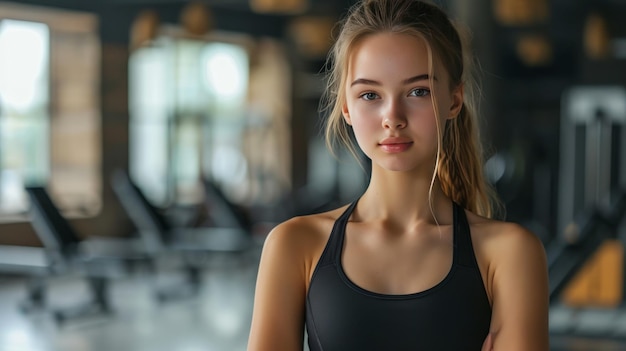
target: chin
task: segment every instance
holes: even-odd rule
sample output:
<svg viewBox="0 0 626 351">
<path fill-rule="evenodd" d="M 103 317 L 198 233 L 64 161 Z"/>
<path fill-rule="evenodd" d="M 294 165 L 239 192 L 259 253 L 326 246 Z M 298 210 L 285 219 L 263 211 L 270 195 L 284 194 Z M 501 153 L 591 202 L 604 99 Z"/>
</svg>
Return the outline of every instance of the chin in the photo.
<svg viewBox="0 0 626 351">
<path fill-rule="evenodd" d="M 396 160 L 392 162 L 386 161 L 376 163 L 378 167 L 384 170 L 394 172 L 411 172 L 416 170 L 417 166 L 416 164 L 412 163 L 411 164 L 405 161 L 403 162 L 399 160 Z"/>
<path fill-rule="evenodd" d="M 426 161 L 424 160 L 420 161 L 414 157 L 406 158 L 408 157 L 382 157 L 377 159 L 372 159 L 372 163 L 382 170 L 393 172 L 414 173 L 422 173 L 427 169 L 429 174 L 433 172 L 435 164 L 435 162 L 431 160 Z"/>
</svg>

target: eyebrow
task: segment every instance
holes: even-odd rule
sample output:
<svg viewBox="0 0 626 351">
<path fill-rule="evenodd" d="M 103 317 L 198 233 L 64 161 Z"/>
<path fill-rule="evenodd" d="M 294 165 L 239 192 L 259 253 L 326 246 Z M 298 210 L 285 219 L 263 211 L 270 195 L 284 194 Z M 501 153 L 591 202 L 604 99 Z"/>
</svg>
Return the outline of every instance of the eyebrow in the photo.
<svg viewBox="0 0 626 351">
<path fill-rule="evenodd" d="M 380 82 L 374 80 L 362 78 L 360 78 L 355 80 L 351 83 L 351 87 L 358 84 L 371 85 L 379 86 L 382 85 Z M 422 74 L 403 80 L 402 84 L 408 84 L 423 80 L 428 80 L 430 75 L 426 74 Z M 437 80 L 438 79 L 434 76 L 433 75 L 433 80 Z"/>
</svg>

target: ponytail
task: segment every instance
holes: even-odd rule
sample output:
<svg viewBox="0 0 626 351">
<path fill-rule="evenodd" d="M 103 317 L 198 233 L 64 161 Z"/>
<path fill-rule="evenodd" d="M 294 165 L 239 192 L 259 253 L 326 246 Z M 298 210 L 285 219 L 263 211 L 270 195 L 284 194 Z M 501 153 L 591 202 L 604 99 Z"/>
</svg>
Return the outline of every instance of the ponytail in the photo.
<svg viewBox="0 0 626 351">
<path fill-rule="evenodd" d="M 447 120 L 443 131 L 442 142 L 437 173 L 443 192 L 455 202 L 467 209 L 482 216 L 492 218 L 500 213 L 500 206 L 493 188 L 486 182 L 483 172 L 483 164 L 482 149 L 472 109 L 464 103 L 457 118 Z"/>
</svg>

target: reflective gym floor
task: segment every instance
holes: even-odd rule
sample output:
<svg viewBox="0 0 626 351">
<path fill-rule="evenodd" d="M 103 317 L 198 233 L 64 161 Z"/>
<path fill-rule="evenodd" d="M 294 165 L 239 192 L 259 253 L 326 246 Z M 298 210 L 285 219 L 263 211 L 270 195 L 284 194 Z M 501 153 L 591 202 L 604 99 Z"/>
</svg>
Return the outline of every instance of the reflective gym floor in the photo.
<svg viewBox="0 0 626 351">
<path fill-rule="evenodd" d="M 0 281 L 0 351 L 245 351 L 250 324 L 254 288 L 259 252 L 255 252 L 245 260 L 223 259 L 208 263 L 203 275 L 203 286 L 198 294 L 159 304 L 154 297 L 155 280 L 159 284 L 176 286 L 181 278 L 174 272 L 152 279 L 142 276 L 119 279 L 113 282 L 111 293 L 115 313 L 110 316 L 94 316 L 68 321 L 58 326 L 48 312 L 36 311 L 25 314 L 18 307 L 24 296 L 24 280 L 16 277 L 3 277 Z M 554 306 L 551 311 L 551 351 L 605 351 L 626 350 L 626 314 L 613 310 L 595 310 L 575 311 L 562 306 Z M 48 299 L 49 305 L 57 307 L 75 305 L 88 297 L 84 283 L 77 277 L 67 276 L 52 280 Z"/>
</svg>

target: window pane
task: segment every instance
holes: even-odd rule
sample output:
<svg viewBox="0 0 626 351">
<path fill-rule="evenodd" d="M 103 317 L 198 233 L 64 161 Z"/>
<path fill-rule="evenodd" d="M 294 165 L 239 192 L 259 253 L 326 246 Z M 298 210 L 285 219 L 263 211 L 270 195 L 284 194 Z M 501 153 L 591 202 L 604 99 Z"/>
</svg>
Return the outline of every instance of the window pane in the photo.
<svg viewBox="0 0 626 351">
<path fill-rule="evenodd" d="M 129 101 L 130 117 L 129 145 L 130 173 L 133 178 L 146 194 L 150 201 L 159 204 L 163 204 L 169 200 L 167 187 L 168 171 L 168 115 L 171 103 L 168 98 L 168 69 L 164 47 L 144 47 L 133 53 L 130 59 L 129 68 Z"/>
<path fill-rule="evenodd" d="M 247 119 L 245 113 L 245 108 L 247 101 L 249 74 L 248 54 L 241 46 L 227 43 L 213 43 L 206 46 L 203 53 L 203 81 L 213 102 L 211 121 L 209 128 L 205 128 L 205 150 L 203 163 L 204 173 L 224 187 L 226 191 L 236 189 L 242 193 L 247 192 L 246 178 L 248 174 L 248 160 L 244 157 L 242 141 Z"/>
<path fill-rule="evenodd" d="M 241 151 L 241 135 L 244 127 L 248 77 L 248 58 L 246 50 L 238 45 L 223 43 L 208 43 L 204 41 L 161 37 L 152 46 L 140 48 L 132 54 L 130 62 L 130 170 L 133 178 L 151 200 L 158 205 L 170 205 L 173 201 L 179 203 L 190 203 L 202 201 L 199 180 L 205 174 L 228 186 L 240 186 L 245 180 L 247 161 Z"/>
<path fill-rule="evenodd" d="M 49 62 L 49 31 L 47 26 L 40 23 L 12 20 L 1 20 L 0 25 L 0 192 L 0 210 L 14 212 L 26 209 L 26 203 L 23 191 L 24 184 L 35 182 L 42 183 L 48 178 L 49 168 L 48 108 Z"/>
</svg>

